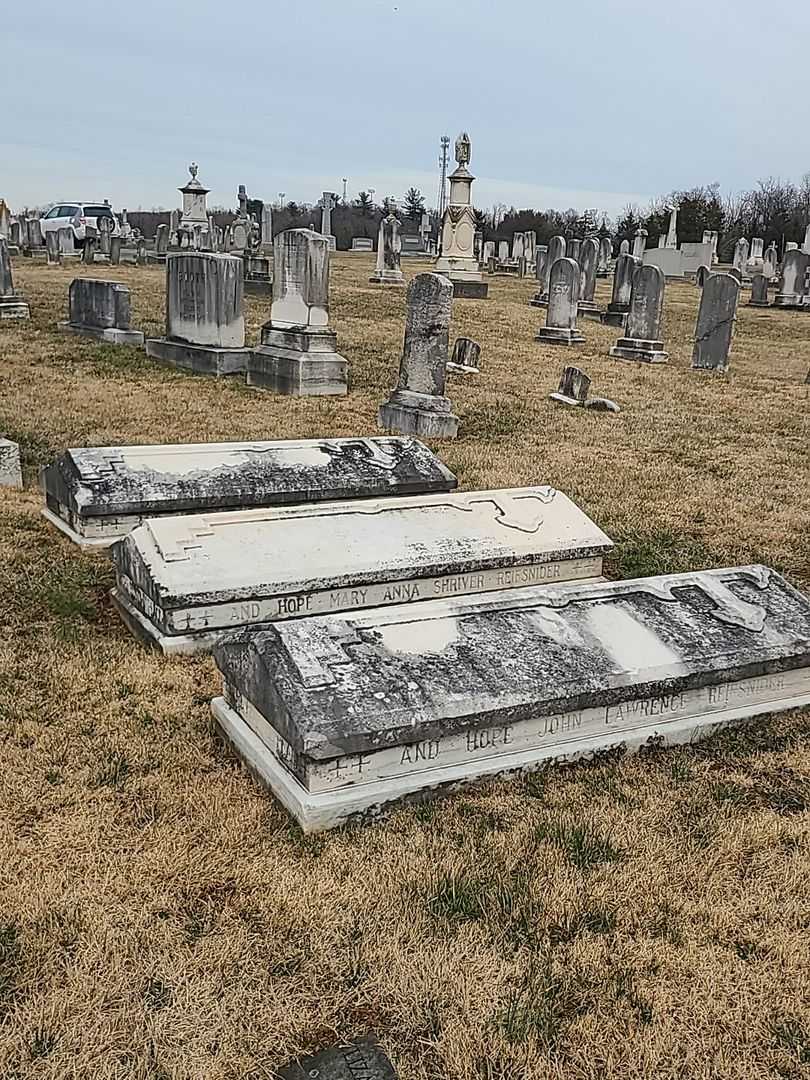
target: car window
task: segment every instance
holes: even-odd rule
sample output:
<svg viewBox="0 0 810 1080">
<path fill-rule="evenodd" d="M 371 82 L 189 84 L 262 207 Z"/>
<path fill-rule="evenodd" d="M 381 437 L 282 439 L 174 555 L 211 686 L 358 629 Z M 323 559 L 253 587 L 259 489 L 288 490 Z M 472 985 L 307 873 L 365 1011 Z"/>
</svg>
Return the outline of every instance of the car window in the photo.
<svg viewBox="0 0 810 1080">
<path fill-rule="evenodd" d="M 55 206 L 48 211 L 44 216 L 46 220 L 58 217 L 60 214 L 61 207 Z"/>
<path fill-rule="evenodd" d="M 84 210 L 84 214 L 88 217 L 113 217 L 112 212 L 110 207 L 103 205 L 85 205 Z"/>
<path fill-rule="evenodd" d="M 71 217 L 75 216 L 79 209 L 77 205 L 73 204 L 64 204 L 59 208 L 60 210 L 59 217 Z"/>
</svg>

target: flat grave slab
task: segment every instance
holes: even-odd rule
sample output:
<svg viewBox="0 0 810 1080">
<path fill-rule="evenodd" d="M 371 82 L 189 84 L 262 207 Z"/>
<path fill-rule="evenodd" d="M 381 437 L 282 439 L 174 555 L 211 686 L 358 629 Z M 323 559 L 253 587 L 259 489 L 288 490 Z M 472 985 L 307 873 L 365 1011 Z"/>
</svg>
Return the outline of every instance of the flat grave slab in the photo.
<svg viewBox="0 0 810 1080">
<path fill-rule="evenodd" d="M 373 606 L 497 590 L 529 584 L 598 577 L 602 571 L 602 557 L 613 548 L 610 539 L 563 494 L 548 486 L 336 503 L 151 519 L 136 528 L 112 549 L 118 579 L 112 596 L 130 629 L 167 653 L 207 650 L 222 633 L 237 626 Z"/>
<path fill-rule="evenodd" d="M 632 750 L 695 741 L 735 721 L 810 704 L 810 600 L 769 568 L 759 565 L 616 582 L 572 583 L 271 624 L 225 635 L 213 652 L 224 681 L 224 696 L 211 703 L 216 722 L 254 774 L 271 790 L 307 832 L 378 814 L 392 803 L 452 789 L 480 778 L 530 771 L 549 759 L 572 761 L 617 748 Z"/>
<path fill-rule="evenodd" d="M 42 470 L 40 479 L 46 500 L 45 517 L 81 546 L 108 547 L 149 517 L 371 497 L 393 496 L 453 490 L 458 482 L 452 472 L 418 439 L 402 437 L 353 438 L 80 448 L 67 450 Z"/>
</svg>

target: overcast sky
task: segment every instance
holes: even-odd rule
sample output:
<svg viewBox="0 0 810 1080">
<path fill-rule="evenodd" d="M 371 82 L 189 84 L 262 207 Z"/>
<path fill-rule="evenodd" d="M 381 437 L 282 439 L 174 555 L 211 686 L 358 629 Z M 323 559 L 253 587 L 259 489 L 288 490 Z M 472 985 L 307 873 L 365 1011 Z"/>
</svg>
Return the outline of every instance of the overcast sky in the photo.
<svg viewBox="0 0 810 1080">
<path fill-rule="evenodd" d="M 110 198 L 117 209 L 178 206 L 189 161 L 199 162 L 199 180 L 212 189 L 208 205 L 234 206 L 237 185 L 244 182 L 251 197 L 314 202 L 325 188 L 340 193 L 345 176 L 350 199 L 363 188 L 399 197 L 413 183 L 436 205 L 439 136 L 470 132 L 476 206 L 593 207 L 610 213 L 674 189 L 719 181 L 724 190 L 738 190 L 769 174 L 797 180 L 810 166 L 804 115 L 810 96 L 810 4 L 767 4 L 759 0 L 566 0 L 297 0 L 241 0 L 231 6 L 215 0 L 82 0 L 82 4 L 28 0 L 4 6 L 0 28 L 0 102 L 0 193 L 14 209 L 62 200 Z"/>
</svg>

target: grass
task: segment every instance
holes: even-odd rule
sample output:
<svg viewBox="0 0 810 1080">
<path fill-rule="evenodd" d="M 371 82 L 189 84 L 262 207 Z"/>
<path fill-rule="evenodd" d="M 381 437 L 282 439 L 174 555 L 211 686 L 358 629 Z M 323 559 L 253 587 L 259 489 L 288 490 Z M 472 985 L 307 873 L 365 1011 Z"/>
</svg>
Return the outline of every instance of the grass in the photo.
<svg viewBox="0 0 810 1080">
<path fill-rule="evenodd" d="M 369 257 L 337 256 L 332 273 L 332 314 L 341 351 L 352 361 L 353 392 L 344 400 L 284 399 L 155 367 L 139 354 L 57 334 L 72 271 L 15 260 L 15 281 L 32 305 L 31 323 L 0 327 L 0 430 L 22 443 L 26 491 L 0 493 L 0 1076 L 16 1080 L 116 1079 L 231 1080 L 266 1077 L 291 1057 L 373 1029 L 406 1080 L 673 1080 L 686 1076 L 747 1080 L 807 1076 L 810 985 L 807 903 L 810 887 L 810 709 L 759 720 L 698 746 L 541 772 L 399 811 L 381 824 L 305 838 L 213 734 L 207 703 L 220 687 L 210 658 L 165 659 L 142 650 L 116 619 L 107 596 L 113 574 L 105 558 L 79 552 L 41 520 L 36 471 L 61 446 L 374 433 L 376 408 L 394 382 L 404 327 L 404 295 L 368 286 Z M 482 375 L 450 380 L 449 393 L 462 424 L 459 440 L 435 446 L 466 488 L 552 483 L 575 499 L 618 543 L 609 574 L 623 577 L 764 560 L 810 589 L 810 436 L 807 417 L 810 340 L 802 313 L 740 311 L 730 374 L 724 378 L 690 372 L 690 339 L 699 294 L 691 285 L 668 285 L 664 334 L 671 362 L 655 369 L 618 364 L 606 355 L 618 331 L 587 322 L 585 346 L 567 352 L 532 341 L 541 314 L 527 306 L 532 282 L 497 278 L 486 303 L 457 302 L 452 331 L 482 343 Z M 163 277 L 156 268 L 118 267 L 115 276 L 132 287 L 133 325 L 157 334 L 163 322 Z M 554 407 L 547 399 L 568 362 L 585 368 L 595 392 L 622 404 L 617 416 Z M 247 298 L 248 338 L 254 341 L 269 305 Z"/>
</svg>

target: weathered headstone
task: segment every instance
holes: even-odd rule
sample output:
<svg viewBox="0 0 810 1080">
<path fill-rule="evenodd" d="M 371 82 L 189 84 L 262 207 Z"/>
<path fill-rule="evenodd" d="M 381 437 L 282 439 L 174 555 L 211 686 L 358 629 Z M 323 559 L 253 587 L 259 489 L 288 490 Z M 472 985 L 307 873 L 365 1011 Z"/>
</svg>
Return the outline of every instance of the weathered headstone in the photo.
<svg viewBox="0 0 810 1080">
<path fill-rule="evenodd" d="M 603 278 L 609 276 L 610 263 L 612 256 L 612 243 L 609 237 L 602 237 L 599 242 L 599 256 L 597 270 L 597 277 Z"/>
<path fill-rule="evenodd" d="M 274 244 L 273 298 L 269 321 L 262 327 L 260 345 L 251 353 L 247 369 L 247 384 L 282 394 L 301 396 L 345 395 L 348 388 L 348 362 L 337 351 L 336 333 L 329 326 L 329 244 L 326 236 L 304 229 L 292 229 L 277 235 Z"/>
<path fill-rule="evenodd" d="M 625 334 L 610 350 L 610 355 L 621 360 L 651 363 L 664 363 L 668 357 L 661 339 L 661 328 L 665 282 L 664 274 L 659 267 L 652 265 L 638 266 L 633 275 L 629 309 L 625 325 Z"/>
<path fill-rule="evenodd" d="M 620 244 L 619 253 L 621 255 L 626 254 L 630 254 L 630 249 L 631 245 L 628 239 L 623 239 Z"/>
<path fill-rule="evenodd" d="M 98 245 L 99 254 L 109 256 L 110 250 L 110 242 L 114 225 L 113 219 L 104 215 L 100 215 L 97 219 L 97 225 L 99 236 L 99 247 Z"/>
<path fill-rule="evenodd" d="M 373 817 L 405 797 L 449 789 L 511 772 L 522 774 L 553 759 L 591 761 L 608 750 L 617 753 L 696 742 L 735 722 L 810 704 L 810 600 L 776 573 L 761 565 L 621 581 L 564 584 L 495 595 L 469 595 L 414 605 L 301 619 L 237 631 L 215 645 L 214 660 L 223 677 L 224 696 L 211 702 L 215 720 L 236 751 L 307 832 Z"/>
<path fill-rule="evenodd" d="M 169 246 L 169 229 L 167 225 L 163 224 L 159 224 L 156 230 L 155 249 L 157 256 L 164 257 L 167 255 Z"/>
<path fill-rule="evenodd" d="M 601 314 L 594 299 L 599 258 L 599 242 L 594 239 L 586 239 L 582 244 L 579 257 L 580 273 L 580 298 L 578 302 L 578 315 L 601 319 Z"/>
<path fill-rule="evenodd" d="M 88 227 L 86 233 L 82 250 L 82 262 L 87 265 L 94 264 L 97 244 L 97 239 L 96 235 L 91 235 Z"/>
<path fill-rule="evenodd" d="M 641 262 L 642 262 L 646 246 L 648 232 L 644 227 L 639 227 L 635 234 L 632 254 Z"/>
<path fill-rule="evenodd" d="M 453 414 L 450 402 L 445 393 L 453 286 L 446 277 L 435 273 L 424 273 L 416 276 L 408 287 L 407 300 L 408 306 L 404 345 L 397 387 L 391 391 L 388 401 L 379 408 L 378 424 L 382 429 L 435 438 L 455 438 L 458 431 L 458 417 Z"/>
<path fill-rule="evenodd" d="M 569 346 L 583 343 L 585 339 L 576 324 L 578 308 L 580 281 L 580 269 L 574 258 L 560 258 L 552 265 L 549 280 L 549 295 L 546 319 L 546 325 L 538 331 L 535 340 L 543 343 L 565 345 Z"/>
<path fill-rule="evenodd" d="M 136 264 L 140 266 L 146 266 L 148 262 L 147 247 L 145 239 L 140 236 L 135 242 L 135 249 L 136 253 L 135 258 Z"/>
<path fill-rule="evenodd" d="M 129 287 L 122 283 L 95 279 L 77 278 L 72 281 L 69 290 L 69 321 L 58 324 L 60 330 L 93 338 L 112 344 L 122 344 L 142 347 L 144 343 L 144 333 L 130 329 L 131 308 Z"/>
<path fill-rule="evenodd" d="M 181 368 L 204 374 L 225 375 L 244 372 L 250 352 L 245 346 L 245 328 L 243 310 L 243 262 L 238 256 L 184 252 L 168 254 L 166 265 L 166 334 L 164 338 L 146 339 L 146 355 Z"/>
<path fill-rule="evenodd" d="M 507 241 L 499 241 L 498 246 L 498 261 L 505 264 L 509 259 L 509 246 Z"/>
<path fill-rule="evenodd" d="M 566 257 L 570 258 L 579 264 L 582 245 L 582 240 L 576 238 L 567 241 L 566 252 Z"/>
<path fill-rule="evenodd" d="M 452 357 L 447 366 L 448 371 L 464 374 L 471 373 L 480 374 L 480 357 L 481 349 L 478 343 L 467 337 L 460 337 L 455 341 Z"/>
<path fill-rule="evenodd" d="M 560 492 L 545 486 L 345 502 L 192 516 L 151 518 L 127 534 L 111 551 L 116 567 L 116 601 L 129 621 L 166 652 L 201 651 L 235 626 L 400 603 L 600 576 L 603 558 L 613 547 L 608 537 Z"/>
<path fill-rule="evenodd" d="M 768 292 L 769 282 L 767 277 L 762 274 L 755 274 L 752 280 L 751 296 L 747 306 L 762 307 L 768 308 L 770 304 Z"/>
<path fill-rule="evenodd" d="M 634 273 L 640 264 L 634 256 L 629 254 L 622 254 L 617 258 L 614 269 L 612 297 L 601 320 L 606 324 L 616 326 L 624 326 L 630 307 L 630 303 Z"/>
<path fill-rule="evenodd" d="M 110 237 L 110 250 L 109 259 L 111 265 L 119 265 L 120 263 L 123 237 L 120 235 Z"/>
<path fill-rule="evenodd" d="M 378 237 L 376 269 L 369 279 L 370 283 L 400 286 L 405 286 L 405 281 L 401 266 L 401 257 L 402 243 L 400 235 L 400 223 L 392 209 L 380 222 Z"/>
<path fill-rule="evenodd" d="M 799 246 L 796 242 L 787 242 L 785 246 L 785 251 L 787 252 L 793 250 L 798 250 Z"/>
<path fill-rule="evenodd" d="M 45 233 L 45 240 L 47 264 L 49 266 L 61 264 L 61 253 L 59 245 L 59 239 L 57 231 L 53 230 Z"/>
<path fill-rule="evenodd" d="M 516 262 L 524 256 L 524 237 L 522 233 L 515 232 L 513 235 L 512 249 L 511 254 L 512 260 Z"/>
<path fill-rule="evenodd" d="M 271 254 L 273 241 L 272 214 L 272 205 L 269 200 L 264 202 L 262 207 L 260 237 L 261 237 L 261 250 L 266 255 Z"/>
<path fill-rule="evenodd" d="M 277 1080 L 398 1080 L 396 1072 L 386 1054 L 373 1038 L 369 1037 L 334 1046 L 286 1065 L 276 1072 Z"/>
<path fill-rule="evenodd" d="M 243 256 L 244 266 L 244 291 L 246 295 L 272 295 L 271 256 L 255 252 L 245 252 Z"/>
<path fill-rule="evenodd" d="M 745 275 L 749 254 L 749 241 L 742 236 L 735 244 L 732 266 L 740 272 L 741 278 Z"/>
<path fill-rule="evenodd" d="M 9 245 L 5 238 L 0 237 L 0 319 L 26 319 L 30 317 L 29 307 L 22 297 L 14 288 L 11 262 L 8 249 Z"/>
<path fill-rule="evenodd" d="M 9 226 L 8 243 L 9 247 L 17 249 L 23 247 L 21 234 L 22 230 L 20 220 L 16 219 L 11 221 Z"/>
<path fill-rule="evenodd" d="M 11 217 L 10 210 L 5 200 L 0 197 L 0 237 L 8 240 L 9 236 L 11 221 Z"/>
<path fill-rule="evenodd" d="M 550 400 L 569 406 L 616 413 L 621 411 L 619 406 L 609 399 L 598 397 L 588 399 L 591 381 L 584 371 L 571 365 L 563 370 L 557 391 L 550 394 Z"/>
<path fill-rule="evenodd" d="M 108 547 L 148 518 L 371 498 L 382 499 L 455 490 L 458 480 L 425 445 L 413 438 L 380 436 L 371 438 L 354 438 L 78 448 L 67 450 L 42 470 L 40 480 L 46 501 L 45 517 L 81 546 Z"/>
<path fill-rule="evenodd" d="M 741 285 L 743 281 L 743 277 L 742 273 L 738 267 L 733 266 L 726 272 L 731 276 Z"/>
<path fill-rule="evenodd" d="M 769 246 L 764 255 L 762 273 L 770 283 L 777 277 L 778 253 L 776 243 L 772 242 Z"/>
<path fill-rule="evenodd" d="M 70 228 L 61 228 L 56 231 L 58 238 L 60 252 L 63 256 L 64 254 L 73 255 L 75 252 L 74 234 Z"/>
<path fill-rule="evenodd" d="M 0 437 L 0 487 L 6 487 L 22 489 L 23 485 L 21 466 L 20 447 L 16 442 Z M 0 241 L 5 242 L 5 238 L 0 237 Z"/>
<path fill-rule="evenodd" d="M 705 282 L 706 278 L 711 272 L 710 268 L 705 265 L 700 265 L 697 269 L 695 276 L 695 285 L 702 288 Z"/>
<path fill-rule="evenodd" d="M 542 277 L 538 276 L 538 291 L 535 296 L 530 302 L 530 306 L 543 307 L 548 307 L 548 288 L 551 269 L 555 262 L 566 256 L 566 241 L 563 236 L 557 235 L 550 239 L 546 256 L 542 266 Z"/>
<path fill-rule="evenodd" d="M 441 227 L 442 249 L 434 268 L 436 273 L 444 275 L 453 283 L 454 296 L 472 299 L 485 299 L 488 294 L 488 284 L 484 281 L 474 253 L 474 237 L 476 229 L 476 219 L 471 200 L 471 187 L 475 178 L 468 170 L 471 154 L 470 138 L 463 132 L 455 142 L 455 156 L 458 168 L 449 176 L 450 186 L 449 200 Z"/>
<path fill-rule="evenodd" d="M 797 308 L 804 306 L 807 293 L 807 277 L 810 266 L 810 255 L 795 248 L 786 252 L 783 258 L 780 281 L 773 304 L 774 307 Z"/>
<path fill-rule="evenodd" d="M 704 284 L 697 320 L 692 361 L 692 369 L 710 369 L 725 373 L 729 366 L 729 355 L 736 317 L 740 288 L 739 282 L 729 274 L 710 274 Z"/>
<path fill-rule="evenodd" d="M 750 277 L 757 273 L 761 273 L 764 261 L 763 257 L 764 239 L 760 237 L 754 237 L 751 241 L 751 245 L 748 259 L 746 264 L 745 271 L 746 275 Z"/>
</svg>

